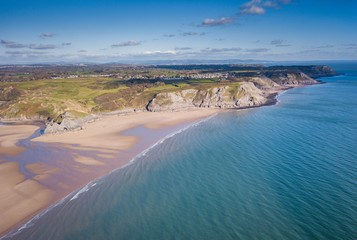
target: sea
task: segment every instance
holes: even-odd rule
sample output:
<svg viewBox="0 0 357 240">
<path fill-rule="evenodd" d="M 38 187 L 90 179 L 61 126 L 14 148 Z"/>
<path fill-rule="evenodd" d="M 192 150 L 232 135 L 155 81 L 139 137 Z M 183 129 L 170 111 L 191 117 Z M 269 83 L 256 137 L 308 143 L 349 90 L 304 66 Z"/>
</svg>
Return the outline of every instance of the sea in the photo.
<svg viewBox="0 0 357 240">
<path fill-rule="evenodd" d="M 342 75 L 320 79 L 324 84 L 295 88 L 280 94 L 276 105 L 244 110 L 221 113 L 162 140 L 143 154 L 137 156 L 131 164 L 89 184 L 28 223 L 8 238 L 12 239 L 41 240 L 140 239 L 258 239 L 334 239 L 357 240 L 357 63 L 347 62 L 329 64 Z"/>
</svg>

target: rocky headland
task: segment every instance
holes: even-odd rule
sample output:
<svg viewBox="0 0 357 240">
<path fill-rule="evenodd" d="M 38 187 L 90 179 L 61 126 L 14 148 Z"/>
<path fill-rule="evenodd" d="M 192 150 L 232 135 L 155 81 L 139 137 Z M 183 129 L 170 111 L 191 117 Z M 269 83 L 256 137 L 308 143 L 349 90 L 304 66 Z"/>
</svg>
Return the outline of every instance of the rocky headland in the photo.
<svg viewBox="0 0 357 240">
<path fill-rule="evenodd" d="M 249 79 L 249 82 L 246 81 L 238 82 L 232 85 L 225 85 L 204 89 L 188 89 L 175 92 L 159 93 L 151 99 L 146 108 L 147 110 L 152 112 L 165 111 L 177 111 L 195 108 L 211 108 L 238 109 L 266 105 L 275 103 L 275 96 L 282 91 L 294 87 L 317 84 L 321 83 L 301 72 L 299 73 L 284 73 L 273 75 L 269 78 L 265 76 L 263 77 L 253 77 Z"/>
</svg>

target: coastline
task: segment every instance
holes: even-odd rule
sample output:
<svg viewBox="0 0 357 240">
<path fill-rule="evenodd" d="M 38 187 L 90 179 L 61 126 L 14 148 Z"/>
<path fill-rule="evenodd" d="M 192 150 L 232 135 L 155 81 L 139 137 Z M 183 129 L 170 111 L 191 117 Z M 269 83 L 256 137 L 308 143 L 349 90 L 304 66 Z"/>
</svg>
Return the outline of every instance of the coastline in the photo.
<svg viewBox="0 0 357 240">
<path fill-rule="evenodd" d="M 75 200 L 79 195 L 95 185 L 96 181 L 119 169 L 125 168 L 138 158 L 166 139 L 196 124 L 209 118 L 222 111 L 232 110 L 233 109 L 216 109 L 199 108 L 195 109 L 175 112 L 141 112 L 125 115 L 104 115 L 95 121 L 86 123 L 83 129 L 56 134 L 47 134 L 28 140 L 33 144 L 40 144 L 58 152 L 64 149 L 69 149 L 70 154 L 67 153 L 63 156 L 69 158 L 61 165 L 67 172 L 63 173 L 56 160 L 54 166 L 41 163 L 33 164 L 29 169 L 35 174 L 34 179 L 49 192 L 46 196 L 50 199 L 38 209 L 12 224 L 5 230 L 0 229 L 0 239 L 8 237 L 26 227 L 33 221 L 68 199 Z M 269 94 L 267 103 L 256 106 L 242 108 L 234 110 L 242 110 L 274 105 L 279 102 L 277 97 L 293 87 Z M 144 138 L 152 137 L 157 133 L 161 133 L 148 141 L 141 142 Z M 20 122 L 12 122 L 10 126 L 23 126 Z M 0 153 L 0 165 L 4 163 Z M 46 163 L 51 162 L 54 158 L 49 158 Z M 27 123 L 25 126 L 35 126 Z M 36 124 L 37 132 L 40 126 Z M 32 137 L 34 132 L 26 137 Z M 145 128 L 149 133 L 145 131 L 141 133 Z M 79 179 L 73 177 L 79 175 Z"/>
<path fill-rule="evenodd" d="M 152 113 L 146 112 L 123 116 L 104 116 L 94 122 L 86 124 L 84 130 L 51 135 L 45 135 L 29 140 L 33 133 L 38 130 L 38 126 L 28 125 L 4 125 L 0 127 L 6 127 L 10 132 L 15 131 L 12 137 L 8 134 L 4 137 L 11 140 L 11 151 L 15 154 L 0 153 L 0 169 L 9 174 L 4 178 L 15 179 L 11 182 L 3 181 L 7 188 L 15 192 L 24 182 L 34 184 L 29 189 L 22 201 L 33 198 L 30 192 L 36 189 L 42 194 L 40 204 L 25 204 L 27 212 L 23 211 L 19 214 L 18 204 L 10 204 L 14 207 L 6 212 L 9 216 L 17 216 L 14 220 L 0 216 L 0 219 L 6 219 L 7 225 L 1 224 L 0 235 L 1 239 L 9 236 L 23 227 L 35 218 L 37 218 L 70 197 L 75 199 L 81 192 L 85 188 L 98 179 L 104 177 L 115 170 L 125 167 L 142 154 L 144 154 L 160 142 L 174 134 L 212 116 L 221 110 L 217 109 L 198 109 L 194 111 Z M 24 173 L 19 164 L 22 158 L 27 156 L 31 157 L 33 153 L 28 153 L 26 148 L 30 143 L 40 154 L 44 147 L 54 152 L 42 160 L 32 159 L 28 162 L 21 163 L 31 175 Z M 8 139 L 4 145 L 4 138 L 0 139 L 1 149 L 9 149 Z M 23 132 L 25 126 L 31 130 L 20 136 L 15 130 Z M 64 156 L 57 160 L 56 155 L 63 150 Z M 8 202 L 2 189 L 0 198 Z M 0 209 L 5 208 L 6 204 L 0 203 Z M 148 136 L 150 140 L 143 140 Z M 28 139 L 26 143 L 23 143 L 24 139 Z M 14 149 L 21 149 L 14 153 Z M 1 215 L 5 213 L 1 210 Z"/>
</svg>

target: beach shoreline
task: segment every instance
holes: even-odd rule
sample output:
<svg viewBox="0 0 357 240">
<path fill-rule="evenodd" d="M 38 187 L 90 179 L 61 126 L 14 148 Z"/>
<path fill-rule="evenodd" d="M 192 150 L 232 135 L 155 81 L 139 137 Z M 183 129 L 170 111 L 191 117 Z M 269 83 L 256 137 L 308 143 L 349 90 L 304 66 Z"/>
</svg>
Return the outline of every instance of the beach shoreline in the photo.
<svg viewBox="0 0 357 240">
<path fill-rule="evenodd" d="M 77 165 L 73 165 L 67 161 L 65 168 L 79 168 L 78 164 L 84 166 L 85 171 L 67 173 L 64 177 L 55 177 L 53 183 L 66 177 L 70 177 L 62 184 L 66 187 L 53 185 L 46 189 L 55 192 L 52 197 L 50 203 L 19 221 L 11 225 L 11 227 L 5 230 L 0 229 L 0 239 L 10 236 L 26 226 L 32 221 L 40 217 L 51 209 L 59 205 L 70 197 L 74 196 L 98 180 L 105 177 L 114 171 L 124 168 L 143 153 L 151 149 L 164 139 L 172 135 L 209 118 L 221 112 L 236 110 L 244 110 L 275 105 L 279 102 L 277 98 L 281 94 L 292 88 L 287 88 L 280 91 L 269 94 L 267 102 L 258 106 L 254 106 L 237 109 L 201 108 L 196 108 L 187 110 L 159 112 L 139 112 L 128 114 L 110 114 L 102 115 L 94 121 L 85 123 L 82 130 L 73 130 L 65 132 L 52 134 L 46 134 L 30 139 L 31 143 L 47 144 L 50 148 L 65 149 L 73 153 L 65 155 L 72 161 L 76 163 Z M 45 183 L 50 175 L 54 173 L 60 176 L 61 172 L 55 172 L 59 169 L 45 167 L 41 165 L 32 167 L 37 176 L 37 180 L 41 183 Z M 155 139 L 151 139 L 144 144 L 139 140 L 149 137 L 144 135 L 140 136 L 128 136 L 127 133 L 138 128 L 152 130 L 151 135 L 156 135 L 153 133 L 162 132 Z M 37 121 L 31 124 L 31 121 L 25 121 L 24 125 L 19 121 L 8 121 L 6 126 L 36 126 L 36 130 L 27 137 L 31 137 L 40 128 L 41 124 Z M 100 161 L 96 160 L 93 156 L 80 155 L 87 152 L 95 152 Z M 82 174 L 80 181 L 74 179 L 73 174 Z M 112 159 L 121 159 L 121 161 L 113 163 Z M 94 173 L 93 169 L 98 173 L 88 177 L 89 173 Z M 2 162 L 0 152 L 0 165 Z"/>
<path fill-rule="evenodd" d="M 49 148 L 56 152 L 50 158 L 42 160 L 33 159 L 27 163 L 21 162 L 31 174 L 29 175 L 20 171 L 19 163 L 26 154 L 33 156 L 27 152 L 26 146 L 18 146 L 20 141 L 30 137 L 39 129 L 38 125 L 22 125 L 18 123 L 10 125 L 1 125 L 2 129 L 7 128 L 9 132 L 14 131 L 17 137 L 12 137 L 8 134 L 0 138 L 0 146 L 4 149 L 9 147 L 8 139 L 12 139 L 11 147 L 23 150 L 10 155 L 0 154 L 0 169 L 11 174 L 5 177 L 10 179 L 17 178 L 17 180 L 7 184 L 7 188 L 13 190 L 19 187 L 20 183 L 28 181 L 37 186 L 28 189 L 40 189 L 42 200 L 40 205 L 27 204 L 27 211 L 18 217 L 17 204 L 12 204 L 14 209 L 6 212 L 10 215 L 17 217 L 9 222 L 8 218 L 6 226 L 1 223 L 0 238 L 8 238 L 32 221 L 67 199 L 73 196 L 95 181 L 106 176 L 114 171 L 125 167 L 144 152 L 148 151 L 154 146 L 167 137 L 191 126 L 214 115 L 223 110 L 215 109 L 198 109 L 193 111 L 165 112 L 158 113 L 144 112 L 121 116 L 104 116 L 93 122 L 85 124 L 85 129 L 78 131 L 71 131 L 64 133 L 43 135 L 30 140 L 25 144 L 30 144 L 38 148 Z M 57 160 L 53 158 L 61 149 L 67 153 L 61 159 Z M 25 127 L 30 130 L 20 137 L 17 132 L 23 132 Z M 0 194 L 0 199 L 6 202 L 3 190 Z M 4 208 L 6 204 L 0 204 L 0 208 Z M 141 135 L 132 132 L 142 131 Z M 4 137 L 8 140 L 4 146 Z M 146 137 L 151 138 L 144 141 Z M 26 201 L 25 197 L 22 201 Z"/>
</svg>

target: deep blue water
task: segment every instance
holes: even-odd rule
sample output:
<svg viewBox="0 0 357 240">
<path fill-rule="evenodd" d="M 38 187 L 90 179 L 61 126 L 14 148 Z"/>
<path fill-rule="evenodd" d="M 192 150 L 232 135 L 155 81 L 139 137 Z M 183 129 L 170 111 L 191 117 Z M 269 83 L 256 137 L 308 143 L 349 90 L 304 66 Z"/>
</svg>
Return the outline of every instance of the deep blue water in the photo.
<svg viewBox="0 0 357 240">
<path fill-rule="evenodd" d="M 32 226 L 15 235 L 15 239 L 237 239 L 357 239 L 357 64 L 332 66 L 346 75 L 322 79 L 326 84 L 292 89 L 279 96 L 279 104 L 262 108 L 224 113 L 178 134 L 155 147 L 128 167 L 117 171 L 99 181 L 88 191 L 71 201 L 67 200 L 34 222 Z"/>
</svg>

